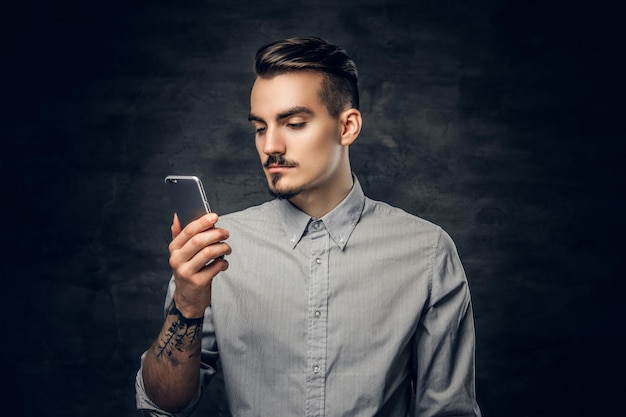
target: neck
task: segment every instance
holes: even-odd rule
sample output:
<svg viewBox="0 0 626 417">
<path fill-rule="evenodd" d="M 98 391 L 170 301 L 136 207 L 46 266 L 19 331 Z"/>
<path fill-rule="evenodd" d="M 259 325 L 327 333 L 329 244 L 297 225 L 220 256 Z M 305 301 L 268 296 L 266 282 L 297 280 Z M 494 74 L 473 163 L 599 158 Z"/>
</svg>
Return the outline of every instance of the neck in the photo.
<svg viewBox="0 0 626 417">
<path fill-rule="evenodd" d="M 312 188 L 301 193 L 289 200 L 294 205 L 304 212 L 313 217 L 320 218 L 336 207 L 350 192 L 353 186 L 353 178 L 350 170 L 349 170 L 333 182 L 332 186 L 323 186 L 316 188 Z"/>
</svg>

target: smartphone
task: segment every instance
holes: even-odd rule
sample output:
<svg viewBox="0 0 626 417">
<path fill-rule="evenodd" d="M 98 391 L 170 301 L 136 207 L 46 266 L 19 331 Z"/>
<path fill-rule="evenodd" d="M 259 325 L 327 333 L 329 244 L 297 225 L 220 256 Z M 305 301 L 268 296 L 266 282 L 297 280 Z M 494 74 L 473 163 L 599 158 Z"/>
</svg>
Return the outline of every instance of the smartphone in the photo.
<svg viewBox="0 0 626 417">
<path fill-rule="evenodd" d="M 192 221 L 195 220 L 205 214 L 210 212 L 210 208 L 204 190 L 201 180 L 196 176 L 190 176 L 170 175 L 165 178 L 165 183 L 173 211 L 177 214 L 179 220 L 182 228 Z"/>
</svg>

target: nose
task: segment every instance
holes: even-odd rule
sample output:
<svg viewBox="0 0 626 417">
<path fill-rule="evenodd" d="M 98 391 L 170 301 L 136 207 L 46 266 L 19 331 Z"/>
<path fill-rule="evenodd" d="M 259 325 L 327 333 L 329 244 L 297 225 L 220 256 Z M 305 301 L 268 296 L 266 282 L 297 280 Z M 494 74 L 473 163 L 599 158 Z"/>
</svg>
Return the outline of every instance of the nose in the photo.
<svg viewBox="0 0 626 417">
<path fill-rule="evenodd" d="M 276 127 L 268 126 L 264 136 L 264 141 L 262 149 L 266 155 L 281 155 L 285 153 L 285 143 L 283 138 L 279 131 Z"/>
</svg>

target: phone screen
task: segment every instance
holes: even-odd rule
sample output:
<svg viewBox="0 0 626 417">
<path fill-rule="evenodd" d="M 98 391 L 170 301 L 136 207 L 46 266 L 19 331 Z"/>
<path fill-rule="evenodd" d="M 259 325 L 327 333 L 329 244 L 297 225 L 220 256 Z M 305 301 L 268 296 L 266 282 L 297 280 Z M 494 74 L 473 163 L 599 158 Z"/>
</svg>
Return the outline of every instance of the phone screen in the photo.
<svg viewBox="0 0 626 417">
<path fill-rule="evenodd" d="M 190 222 L 211 211 L 210 210 L 201 180 L 195 176 L 186 176 L 170 175 L 165 178 L 165 182 L 173 211 L 177 214 L 179 220 L 183 228 Z"/>
</svg>

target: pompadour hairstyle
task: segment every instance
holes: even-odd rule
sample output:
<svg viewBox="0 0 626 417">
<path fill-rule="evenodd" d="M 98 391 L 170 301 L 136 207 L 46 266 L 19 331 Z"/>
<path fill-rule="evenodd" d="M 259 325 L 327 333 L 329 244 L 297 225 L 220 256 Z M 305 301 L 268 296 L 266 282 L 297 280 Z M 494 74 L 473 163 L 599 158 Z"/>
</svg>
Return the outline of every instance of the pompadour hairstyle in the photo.
<svg viewBox="0 0 626 417">
<path fill-rule="evenodd" d="M 296 37 L 270 43 L 260 48 L 255 56 L 254 70 L 256 75 L 261 78 L 271 78 L 277 75 L 292 72 L 309 70 L 318 72 L 322 74 L 322 86 L 319 93 L 320 99 L 327 107 L 329 114 L 336 117 L 343 111 L 349 108 L 359 109 L 358 75 L 356 65 L 343 48 L 333 45 L 318 37 Z"/>
</svg>

